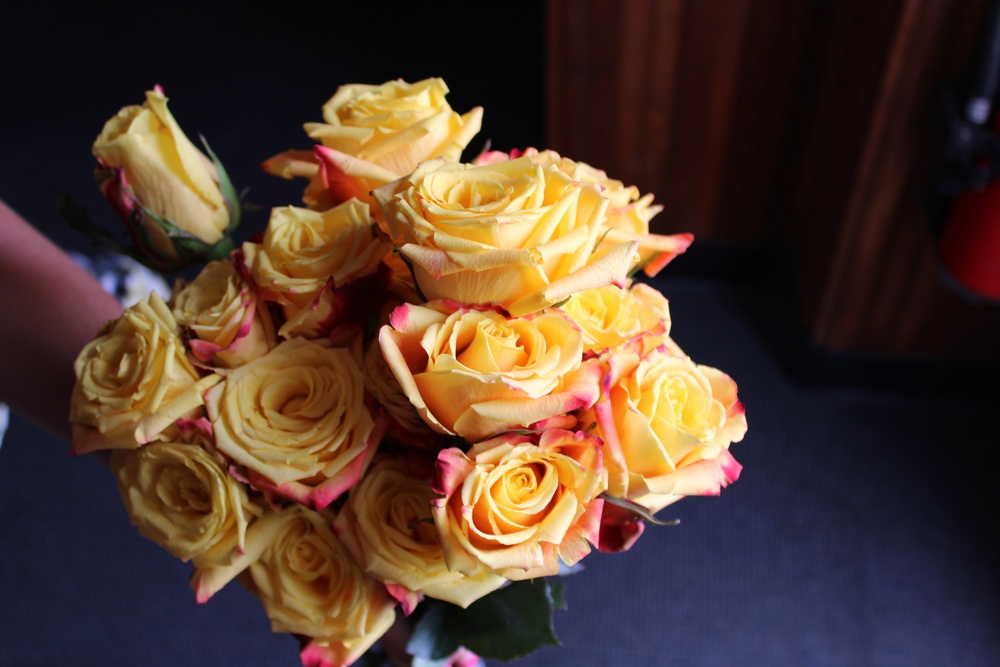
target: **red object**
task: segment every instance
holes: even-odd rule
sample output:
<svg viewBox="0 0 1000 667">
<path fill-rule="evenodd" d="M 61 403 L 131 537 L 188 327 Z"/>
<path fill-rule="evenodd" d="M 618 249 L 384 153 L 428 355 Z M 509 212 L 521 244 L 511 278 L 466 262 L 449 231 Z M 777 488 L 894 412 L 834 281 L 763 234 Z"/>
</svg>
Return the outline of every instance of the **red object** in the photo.
<svg viewBox="0 0 1000 667">
<path fill-rule="evenodd" d="M 959 197 L 939 240 L 939 254 L 944 267 L 961 285 L 975 294 L 988 299 L 1000 301 L 1000 182 L 995 182 L 982 191 L 967 191 Z"/>
</svg>

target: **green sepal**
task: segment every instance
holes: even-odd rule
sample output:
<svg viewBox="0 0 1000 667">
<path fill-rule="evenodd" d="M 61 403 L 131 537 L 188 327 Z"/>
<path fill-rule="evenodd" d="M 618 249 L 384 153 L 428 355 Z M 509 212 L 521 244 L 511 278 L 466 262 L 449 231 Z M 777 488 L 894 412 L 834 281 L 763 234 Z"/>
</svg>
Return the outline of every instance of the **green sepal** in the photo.
<svg viewBox="0 0 1000 667">
<path fill-rule="evenodd" d="M 665 520 L 657 519 L 654 515 L 641 505 L 625 499 L 611 496 L 603 492 L 600 496 L 605 502 L 622 508 L 638 516 L 648 522 L 658 526 L 675 526 L 680 524 L 680 519 Z"/>
<path fill-rule="evenodd" d="M 428 300 L 423 293 L 419 285 L 412 260 L 399 251 L 402 246 L 395 246 L 392 252 L 398 255 L 408 269 L 413 280 L 414 285 L 413 288 L 417 296 L 421 301 L 426 303 Z"/>
<path fill-rule="evenodd" d="M 229 209 L 230 220 L 224 236 L 229 237 L 238 227 L 242 220 L 242 197 L 237 193 L 227 172 L 217 155 L 213 152 L 204 136 L 198 135 L 206 151 L 212 160 L 217 172 L 219 180 L 220 191 Z"/>
<path fill-rule="evenodd" d="M 159 216 L 140 204 L 144 217 L 160 226 L 166 233 L 178 255 L 180 260 L 174 260 L 164 257 L 158 257 L 161 261 L 158 267 L 153 267 L 169 270 L 179 270 L 199 264 L 203 265 L 212 260 L 226 259 L 235 246 L 232 237 L 227 234 L 215 244 L 208 244 L 196 236 L 179 228 L 166 218 Z M 152 253 L 156 250 L 152 243 L 145 228 L 140 225 L 137 230 Z"/>
<path fill-rule="evenodd" d="M 167 270 L 180 270 L 196 264 L 204 264 L 212 254 L 214 246 L 206 243 L 196 236 L 178 227 L 168 219 L 154 213 L 147 207 L 136 201 L 146 221 L 155 223 L 165 232 L 178 255 L 178 259 L 174 259 L 163 256 L 158 253 L 145 227 L 141 224 L 137 226 L 136 231 L 141 237 L 145 248 L 157 255 L 153 261 L 159 261 L 160 268 Z"/>
<path fill-rule="evenodd" d="M 231 236 L 226 235 L 212 247 L 207 260 L 218 260 L 227 259 L 232 251 L 235 247 L 235 244 Z"/>
<path fill-rule="evenodd" d="M 427 599 L 420 605 L 419 614 L 407 650 L 413 655 L 432 660 L 439 660 L 448 656 L 462 646 L 484 658 L 508 661 L 527 655 L 542 647 L 559 645 L 553 626 L 553 610 L 566 608 L 562 583 L 543 578 L 512 583 L 473 603 L 466 609 L 436 600 Z"/>
<path fill-rule="evenodd" d="M 562 300 L 552 304 L 548 307 L 553 308 L 560 308 L 566 304 L 572 297 L 571 295 Z"/>
<path fill-rule="evenodd" d="M 596 254 L 599 248 L 604 242 L 607 236 L 610 232 L 612 228 L 606 228 L 597 240 L 592 249 L 590 254 Z"/>
</svg>

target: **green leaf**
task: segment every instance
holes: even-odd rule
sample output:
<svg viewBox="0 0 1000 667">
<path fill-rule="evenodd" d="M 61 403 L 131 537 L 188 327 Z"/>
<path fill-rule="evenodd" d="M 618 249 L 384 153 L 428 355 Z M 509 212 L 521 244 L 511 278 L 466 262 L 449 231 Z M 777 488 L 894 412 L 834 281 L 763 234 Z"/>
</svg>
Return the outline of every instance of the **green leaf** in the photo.
<svg viewBox="0 0 1000 667">
<path fill-rule="evenodd" d="M 228 258 L 235 246 L 234 242 L 231 236 L 224 236 L 219 242 L 212 246 L 207 256 L 207 260 L 222 260 Z"/>
<path fill-rule="evenodd" d="M 511 660 L 524 656 L 540 648 L 560 644 L 552 626 L 553 609 L 566 607 L 561 584 L 556 586 L 548 578 L 513 583 L 475 602 L 466 609 L 436 600 L 426 600 L 422 605 L 423 613 L 417 621 L 407 649 L 411 654 L 430 659 L 442 659 L 463 646 L 486 659 Z"/>
<path fill-rule="evenodd" d="M 552 603 L 554 609 L 562 610 L 566 610 L 568 607 L 565 597 L 565 583 L 557 580 L 555 581 L 548 582 L 550 587 L 550 596 Z"/>
</svg>

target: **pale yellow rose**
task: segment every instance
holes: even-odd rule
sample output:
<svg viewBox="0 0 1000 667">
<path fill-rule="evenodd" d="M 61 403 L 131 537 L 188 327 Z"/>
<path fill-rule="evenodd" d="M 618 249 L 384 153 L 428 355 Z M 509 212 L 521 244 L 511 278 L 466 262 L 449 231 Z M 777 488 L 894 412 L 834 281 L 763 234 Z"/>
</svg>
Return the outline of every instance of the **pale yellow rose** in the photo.
<svg viewBox="0 0 1000 667">
<path fill-rule="evenodd" d="M 153 440 L 167 438 L 164 432 L 181 417 L 199 417 L 205 391 L 221 379 L 216 374 L 202 377 L 188 359 L 173 315 L 156 292 L 152 292 L 146 301 L 141 301 L 126 310 L 120 318 L 107 326 L 105 332 L 87 345 L 78 356 L 74 368 L 77 380 L 72 394 L 70 410 L 73 450 L 77 454 L 104 449 L 136 448 Z"/>
<path fill-rule="evenodd" d="M 290 505 L 277 514 L 267 514 L 253 523 L 247 533 L 245 553 L 234 559 L 232 563 L 198 570 L 192 582 L 202 603 L 236 576 L 260 600 L 271 622 L 273 631 L 300 635 L 312 639 L 303 650 L 303 664 L 348 665 L 359 657 L 388 630 L 395 618 L 395 601 L 382 585 L 362 570 L 331 530 L 332 516 L 324 512 L 315 512 L 298 505 Z M 322 658 L 329 662 L 311 661 Z"/>
<path fill-rule="evenodd" d="M 583 333 L 585 341 L 585 349 L 589 352 L 599 352 L 638 340 L 647 352 L 661 344 L 669 333 L 670 321 L 668 303 L 661 293 L 645 284 L 636 283 L 624 289 L 612 285 L 576 293 L 558 308 L 579 326 Z"/>
<path fill-rule="evenodd" d="M 430 78 L 413 84 L 399 80 L 377 85 L 352 84 L 341 86 L 323 108 L 323 123 L 306 123 L 305 128 L 310 137 L 322 143 L 314 152 L 291 151 L 277 155 L 264 163 L 263 168 L 270 173 L 288 178 L 303 176 L 312 179 L 304 198 L 310 208 L 323 210 L 355 196 L 365 201 L 372 189 L 408 174 L 422 161 L 435 157 L 456 161 L 470 141 L 481 129 L 482 107 L 477 107 L 462 116 L 452 110 L 446 99 L 448 88 L 441 78 Z"/>
<path fill-rule="evenodd" d="M 177 280 L 171 301 L 172 311 L 179 325 L 188 328 L 194 337 L 187 341 L 194 356 L 204 362 L 211 362 L 220 367 L 233 368 L 264 354 L 276 345 L 276 335 L 267 306 L 239 273 L 230 260 L 221 260 L 208 263 L 192 282 Z"/>
<path fill-rule="evenodd" d="M 146 93 L 146 104 L 125 107 L 107 122 L 93 146 L 93 153 L 104 166 L 122 169 L 128 186 L 139 203 L 155 215 L 166 219 L 180 229 L 211 245 L 222 238 L 229 224 L 230 214 L 221 192 L 215 166 L 185 135 L 167 108 L 167 98 L 157 89 Z M 158 226 L 151 224 L 146 227 L 158 249 L 167 256 L 177 258 L 177 252 Z"/>
<path fill-rule="evenodd" d="M 597 497 L 605 488 L 599 440 L 587 433 L 550 429 L 534 435 L 507 434 L 475 445 L 466 453 L 457 448 L 445 450 L 439 455 L 435 488 L 445 496 L 433 502 L 433 514 L 449 567 L 460 572 L 473 572 L 484 566 L 507 579 L 518 580 L 558 574 L 561 563 L 575 565 L 598 543 L 603 501 Z"/>
<path fill-rule="evenodd" d="M 399 459 L 386 457 L 376 461 L 349 495 L 348 500 L 334 523 L 335 531 L 363 569 L 384 583 L 397 588 L 394 594 L 409 612 L 414 607 L 420 594 L 443 600 L 464 607 L 503 585 L 507 580 L 484 570 L 468 575 L 449 569 L 445 562 L 441 542 L 431 516 L 431 500 L 437 495 L 431 490 L 430 480 L 414 474 Z"/>
<path fill-rule="evenodd" d="M 655 512 L 683 497 L 693 495 L 718 495 L 721 489 L 738 478 L 741 467 L 728 450 L 731 443 L 741 441 L 747 429 L 744 408 L 738 399 L 735 382 L 719 370 L 695 363 L 672 342 L 643 356 L 623 352 L 609 355 L 606 359 L 608 373 L 602 398 L 592 409 L 580 416 L 581 424 L 594 423 L 605 444 L 605 466 L 608 471 L 608 494 L 630 499 Z"/>
<path fill-rule="evenodd" d="M 420 165 L 412 174 L 378 189 L 373 193 L 386 218 L 392 237 L 403 244 L 399 251 L 412 263 L 417 285 L 427 300 L 448 299 L 467 305 L 492 303 L 516 315 L 526 315 L 562 301 L 575 292 L 612 284 L 623 285 L 630 267 L 636 260 L 637 240 L 614 245 L 600 242 L 608 202 L 596 185 L 581 184 L 554 166 L 540 166 L 527 157 L 500 163 L 477 166 L 431 160 Z"/>
<path fill-rule="evenodd" d="M 421 417 L 403 390 L 384 357 L 378 340 L 373 340 L 365 351 L 364 366 L 365 386 L 386 412 L 391 421 L 389 432 L 394 438 L 412 444 L 431 446 L 440 438 L 439 434 L 431 430 Z"/>
<path fill-rule="evenodd" d="M 236 551 L 244 548 L 247 525 L 262 510 L 251 503 L 242 484 L 230 477 L 219 461 L 196 441 L 192 442 L 155 442 L 136 450 L 118 450 L 113 453 L 110 464 L 118 482 L 118 489 L 130 518 L 141 534 L 181 560 L 200 562 L 227 562 Z"/>
<path fill-rule="evenodd" d="M 287 320 L 278 333 L 283 336 L 301 335 L 319 337 L 324 322 L 335 315 L 338 307 L 336 289 L 376 271 L 391 245 L 372 222 L 367 204 L 354 199 L 323 213 L 295 207 L 273 208 L 266 232 L 261 243 L 244 243 L 243 248 L 246 263 L 263 297 L 280 305 Z"/>
<path fill-rule="evenodd" d="M 599 391 L 600 365 L 582 362 L 583 336 L 568 318 L 558 313 L 545 313 L 532 317 L 508 318 L 495 311 L 467 309 L 445 302 L 432 302 L 422 306 L 407 304 L 396 309 L 379 336 L 382 351 L 400 386 L 424 421 L 441 433 L 456 434 L 473 443 L 506 431 L 526 428 L 543 421 L 562 418 L 568 413 L 594 403 Z"/>
<path fill-rule="evenodd" d="M 509 154 L 493 151 L 476 158 L 475 163 L 494 163 L 527 155 L 532 161 L 542 165 L 556 165 L 564 172 L 576 180 L 600 186 L 605 197 L 609 199 L 607 222 L 608 226 L 647 234 L 649 223 L 655 215 L 662 211 L 662 205 L 652 205 L 653 195 L 640 196 L 639 189 L 635 186 L 625 186 L 622 181 L 610 178 L 605 171 L 594 167 L 586 163 L 569 159 L 552 150 L 538 150 L 534 148 L 528 148 L 523 151 L 513 151 Z"/>
<path fill-rule="evenodd" d="M 260 490 L 273 492 L 316 509 L 325 507 L 356 483 L 373 455 L 384 430 L 384 425 L 375 421 L 365 404 L 364 380 L 358 363 L 347 350 L 332 347 L 325 342 L 298 338 L 281 343 L 266 354 L 229 372 L 223 381 L 205 395 L 206 408 L 213 427 L 218 450 L 246 469 L 251 483 Z"/>
<path fill-rule="evenodd" d="M 307 123 L 305 128 L 309 136 L 320 141 L 324 146 L 378 165 L 402 176 L 411 171 L 423 160 L 440 156 L 453 161 L 458 160 L 465 147 L 481 126 L 482 108 L 478 107 L 461 116 L 452 110 L 445 98 L 449 90 L 441 78 L 429 78 L 412 84 L 400 80 L 390 81 L 380 85 L 350 84 L 341 86 L 323 108 L 324 123 Z"/>
<path fill-rule="evenodd" d="M 583 183 L 597 185 L 609 202 L 603 226 L 601 245 L 611 246 L 630 241 L 638 242 L 638 258 L 635 263 L 649 276 L 654 276 L 677 255 L 684 252 L 693 240 L 693 236 L 687 233 L 668 235 L 650 234 L 650 221 L 664 208 L 660 205 L 653 205 L 653 194 L 641 195 L 637 186 L 625 186 L 623 182 L 609 177 L 605 171 L 565 157 L 554 151 L 529 148 L 523 151 L 514 151 L 510 154 L 494 151 L 482 154 L 476 160 L 476 164 L 495 164 L 516 157 L 526 156 L 534 162 L 545 166 L 554 165 L 573 179 Z"/>
</svg>

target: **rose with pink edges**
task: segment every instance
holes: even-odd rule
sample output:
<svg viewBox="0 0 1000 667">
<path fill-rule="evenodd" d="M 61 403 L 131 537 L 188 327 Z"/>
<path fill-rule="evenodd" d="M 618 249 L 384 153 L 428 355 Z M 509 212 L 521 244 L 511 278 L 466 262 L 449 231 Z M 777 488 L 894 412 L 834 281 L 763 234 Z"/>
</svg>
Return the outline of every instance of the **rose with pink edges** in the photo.
<svg viewBox="0 0 1000 667">
<path fill-rule="evenodd" d="M 688 495 L 715 495 L 738 478 L 742 467 L 729 452 L 730 444 L 741 440 L 748 429 L 743 407 L 738 399 L 736 384 L 729 376 L 714 368 L 697 364 L 671 342 L 645 355 L 629 352 L 608 354 L 604 360 L 606 369 L 601 398 L 594 407 L 579 414 L 581 423 L 596 425 L 595 432 L 603 439 L 610 495 L 631 500 L 654 512 Z"/>
<path fill-rule="evenodd" d="M 548 312 L 529 317 L 509 317 L 498 311 L 465 308 L 453 303 L 439 301 L 421 305 L 406 304 L 393 311 L 389 326 L 382 327 L 379 339 L 386 360 L 407 397 L 427 424 L 442 434 L 456 434 L 473 443 L 511 430 L 528 428 L 555 419 L 567 427 L 576 423 L 567 413 L 594 404 L 599 394 L 600 364 L 583 361 L 583 336 L 571 320 L 559 312 Z"/>
<path fill-rule="evenodd" d="M 534 435 L 507 434 L 475 445 L 467 452 L 452 447 L 439 454 L 435 488 L 443 497 L 433 502 L 433 514 L 449 567 L 460 572 L 477 572 L 483 567 L 510 580 L 521 580 L 558 574 L 561 563 L 570 566 L 576 564 L 598 543 L 603 501 L 597 497 L 605 488 L 600 441 L 592 435 L 558 429 L 550 429 Z"/>
<path fill-rule="evenodd" d="M 241 468 L 252 485 L 259 490 L 268 491 L 315 509 L 322 509 L 353 486 L 360 478 L 372 457 L 384 431 L 384 420 L 376 419 L 365 404 L 364 382 L 358 362 L 348 350 L 332 347 L 329 343 L 298 338 L 280 344 L 266 354 L 234 370 L 205 397 L 207 412 L 212 424 L 217 449 Z"/>
</svg>

